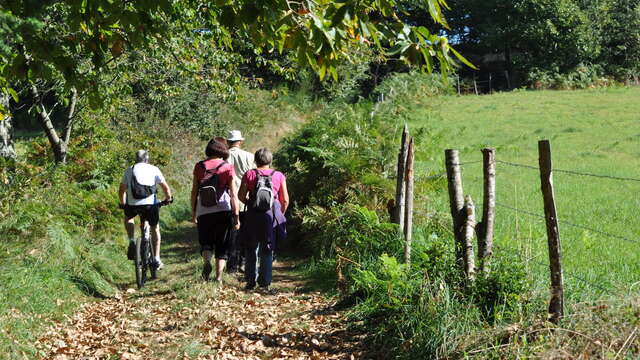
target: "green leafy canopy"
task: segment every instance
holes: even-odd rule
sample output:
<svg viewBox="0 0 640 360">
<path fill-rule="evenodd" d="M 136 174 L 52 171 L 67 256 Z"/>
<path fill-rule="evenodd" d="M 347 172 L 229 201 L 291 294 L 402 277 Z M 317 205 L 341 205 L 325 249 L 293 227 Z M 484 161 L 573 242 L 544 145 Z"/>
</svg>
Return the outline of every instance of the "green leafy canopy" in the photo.
<svg viewBox="0 0 640 360">
<path fill-rule="evenodd" d="M 445 37 L 432 33 L 423 26 L 415 27 L 404 24 L 398 16 L 410 10 L 399 0 L 304 0 L 300 1 L 280 0 L 263 1 L 241 0 L 194 1 L 188 0 L 142 0 L 136 1 L 92 0 L 44 1 L 20 0 L 0 3 L 0 91 L 17 96 L 9 88 L 21 81 L 61 81 L 66 89 L 74 87 L 98 97 L 96 82 L 99 74 L 115 61 L 128 49 L 136 49 L 155 42 L 161 43 L 176 36 L 176 25 L 184 33 L 196 34 L 199 29 L 215 34 L 211 38 L 221 46 L 230 47 L 232 38 L 237 33 L 246 33 L 259 51 L 293 51 L 299 63 L 314 69 L 322 79 L 328 74 L 337 79 L 336 67 L 341 60 L 350 58 L 348 50 L 356 41 L 378 48 L 382 52 L 429 71 L 434 70 L 434 58 L 443 72 L 449 70 L 457 58 L 468 64 L 457 52 L 453 51 Z M 441 8 L 448 7 L 444 0 L 422 0 L 434 22 L 447 27 Z"/>
</svg>

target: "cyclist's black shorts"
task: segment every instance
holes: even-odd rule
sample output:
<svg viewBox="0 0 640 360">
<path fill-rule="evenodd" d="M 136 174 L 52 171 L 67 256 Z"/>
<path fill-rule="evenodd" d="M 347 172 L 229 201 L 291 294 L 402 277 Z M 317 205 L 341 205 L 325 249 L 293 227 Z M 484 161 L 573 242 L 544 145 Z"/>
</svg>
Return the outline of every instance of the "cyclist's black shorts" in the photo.
<svg viewBox="0 0 640 360">
<path fill-rule="evenodd" d="M 150 226 L 156 226 L 159 222 L 159 207 L 157 203 L 153 205 L 125 205 L 124 210 L 125 216 L 127 220 L 139 215 L 143 218 L 147 220 Z"/>
</svg>

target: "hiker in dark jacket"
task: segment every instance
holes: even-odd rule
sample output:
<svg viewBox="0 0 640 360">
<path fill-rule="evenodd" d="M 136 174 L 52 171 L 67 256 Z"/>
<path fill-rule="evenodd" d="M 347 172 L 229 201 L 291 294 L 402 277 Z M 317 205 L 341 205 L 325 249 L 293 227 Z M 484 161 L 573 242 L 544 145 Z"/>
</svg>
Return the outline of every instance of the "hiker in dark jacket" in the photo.
<svg viewBox="0 0 640 360">
<path fill-rule="evenodd" d="M 265 147 L 256 152 L 254 158 L 257 168 L 246 172 L 242 180 L 238 195 L 239 200 L 248 206 L 240 236 L 245 248 L 245 278 L 247 283 L 245 289 L 250 290 L 256 287 L 256 257 L 260 258 L 260 265 L 257 283 L 263 290 L 268 290 L 272 280 L 272 269 L 273 253 L 275 249 L 277 240 L 283 240 L 286 235 L 286 220 L 284 216 L 289 203 L 289 197 L 287 189 L 285 175 L 278 171 L 271 169 L 272 153 Z"/>
</svg>

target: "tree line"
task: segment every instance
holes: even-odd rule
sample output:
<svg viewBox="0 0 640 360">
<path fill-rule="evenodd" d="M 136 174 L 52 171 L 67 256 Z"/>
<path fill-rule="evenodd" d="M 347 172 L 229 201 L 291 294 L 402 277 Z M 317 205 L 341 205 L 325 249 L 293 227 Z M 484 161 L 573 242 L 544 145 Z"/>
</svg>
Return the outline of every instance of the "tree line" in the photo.
<svg viewBox="0 0 640 360">
<path fill-rule="evenodd" d="M 581 65 L 596 67 L 600 75 L 612 77 L 619 81 L 636 79 L 640 73 L 640 1 L 633 0 L 450 0 L 451 11 L 447 12 L 449 29 L 444 29 L 450 39 L 455 39 L 456 45 L 469 59 L 477 60 L 478 66 L 486 71 L 497 71 L 506 70 L 518 76 L 520 84 L 529 84 L 537 79 L 533 76 L 536 71 L 563 73 L 569 72 Z M 482 56 L 495 53 L 494 62 L 482 62 Z"/>
</svg>

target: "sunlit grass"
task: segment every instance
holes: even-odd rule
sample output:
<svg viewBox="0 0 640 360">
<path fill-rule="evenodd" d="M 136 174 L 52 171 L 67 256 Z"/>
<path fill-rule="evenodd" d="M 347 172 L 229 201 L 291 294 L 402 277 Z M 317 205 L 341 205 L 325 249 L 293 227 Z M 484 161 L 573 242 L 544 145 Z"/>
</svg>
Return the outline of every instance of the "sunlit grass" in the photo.
<svg viewBox="0 0 640 360">
<path fill-rule="evenodd" d="M 640 88 L 620 88 L 603 90 L 518 92 L 481 96 L 447 97 L 434 117 L 432 108 L 417 108 L 410 127 L 425 127 L 432 134 L 438 135 L 442 151 L 440 158 L 419 162 L 418 175 L 439 173 L 443 170 L 444 148 L 459 149 L 462 163 L 482 160 L 480 149 L 484 147 L 496 147 L 498 160 L 538 167 L 537 141 L 546 138 L 551 142 L 554 168 L 597 174 L 640 179 Z M 553 177 L 559 218 L 567 296 L 577 299 L 596 296 L 625 289 L 640 280 L 640 182 L 588 177 L 556 172 Z M 538 170 L 497 163 L 497 203 L 505 206 L 497 208 L 495 242 L 498 256 L 502 250 L 516 252 L 526 259 L 536 281 L 542 286 L 548 282 L 547 240 L 544 220 L 528 213 L 544 215 Z M 466 193 L 472 195 L 479 209 L 482 201 L 482 163 L 463 165 L 463 182 Z M 444 213 L 449 211 L 447 192 L 443 191 L 430 198 L 431 203 L 422 205 Z M 629 242 L 570 225 L 578 225 L 626 238 Z M 426 120 L 418 120 L 422 111 Z"/>
</svg>

